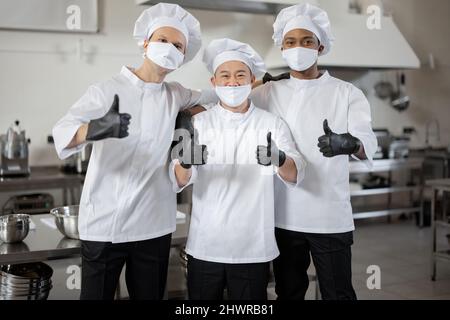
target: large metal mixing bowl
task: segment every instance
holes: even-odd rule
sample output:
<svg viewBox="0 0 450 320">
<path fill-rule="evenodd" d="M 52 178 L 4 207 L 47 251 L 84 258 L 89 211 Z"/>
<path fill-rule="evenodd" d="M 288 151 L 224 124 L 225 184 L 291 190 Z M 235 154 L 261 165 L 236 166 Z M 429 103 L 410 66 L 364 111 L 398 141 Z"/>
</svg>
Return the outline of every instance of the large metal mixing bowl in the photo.
<svg viewBox="0 0 450 320">
<path fill-rule="evenodd" d="M 79 239 L 78 225 L 78 221 L 79 205 L 75 205 L 71 206 L 67 206 L 55 208 L 49 212 L 55 217 L 55 223 L 59 231 L 64 235 L 69 238 L 74 239 Z"/>
</svg>

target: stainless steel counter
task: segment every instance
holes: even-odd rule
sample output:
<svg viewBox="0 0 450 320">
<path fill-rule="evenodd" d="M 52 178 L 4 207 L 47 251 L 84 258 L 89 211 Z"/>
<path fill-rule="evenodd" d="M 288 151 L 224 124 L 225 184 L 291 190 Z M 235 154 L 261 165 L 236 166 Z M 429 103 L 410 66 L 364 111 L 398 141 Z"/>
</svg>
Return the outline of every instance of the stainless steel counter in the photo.
<svg viewBox="0 0 450 320">
<path fill-rule="evenodd" d="M 29 176 L 19 177 L 0 177 L 0 192 L 8 192 L 23 191 L 45 189 L 61 189 L 63 192 L 63 199 L 64 205 L 78 204 L 81 193 L 82 184 L 84 180 L 84 176 L 79 174 L 66 174 L 62 172 L 58 166 L 43 166 L 41 167 L 30 167 L 31 172 Z M 70 193 L 70 201 L 68 196 Z"/>
<path fill-rule="evenodd" d="M 349 166 L 350 173 L 357 173 L 378 172 L 393 171 L 401 169 L 419 169 L 423 166 L 424 158 L 418 157 L 417 158 L 395 159 L 389 159 L 373 160 L 373 168 L 369 169 L 363 161 L 350 161 Z"/>
<path fill-rule="evenodd" d="M 81 242 L 78 240 L 69 239 L 65 237 L 56 229 L 52 228 L 41 221 L 42 218 L 52 218 L 51 214 L 42 214 L 38 215 L 34 215 L 30 218 L 36 226 L 36 229 L 30 231 L 28 235 L 23 242 L 12 244 L 0 243 L 0 265 L 9 264 L 36 262 L 54 259 L 61 259 L 76 255 L 80 255 L 80 250 Z M 186 214 L 186 219 L 181 223 L 177 223 L 177 228 L 172 237 L 172 247 L 176 247 L 184 245 L 186 241 L 189 227 L 189 214 L 188 216 L 189 205 L 179 205 L 178 210 Z"/>
</svg>

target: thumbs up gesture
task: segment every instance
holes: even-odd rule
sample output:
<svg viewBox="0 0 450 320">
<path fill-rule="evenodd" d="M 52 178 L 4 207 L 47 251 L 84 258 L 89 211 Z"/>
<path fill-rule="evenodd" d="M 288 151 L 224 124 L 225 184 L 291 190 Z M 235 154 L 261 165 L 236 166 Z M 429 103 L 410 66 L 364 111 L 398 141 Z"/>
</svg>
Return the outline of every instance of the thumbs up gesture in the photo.
<svg viewBox="0 0 450 320">
<path fill-rule="evenodd" d="M 279 150 L 276 144 L 271 137 L 271 131 L 267 135 L 267 146 L 259 145 L 257 147 L 256 155 L 258 164 L 265 166 L 276 165 L 274 166 L 281 167 L 285 163 L 286 159 L 286 155 L 283 151 Z"/>
<path fill-rule="evenodd" d="M 350 155 L 358 152 L 361 146 L 361 142 L 350 134 L 349 133 L 341 134 L 337 134 L 332 131 L 328 124 L 327 118 L 323 123 L 323 129 L 325 134 L 319 137 L 318 140 L 319 141 L 318 146 L 320 148 L 320 152 L 326 157 L 333 157 L 339 155 Z"/>
<path fill-rule="evenodd" d="M 96 119 L 90 121 L 88 127 L 86 139 L 88 141 L 93 141 L 102 140 L 108 138 L 123 138 L 128 136 L 128 127 L 130 122 L 131 116 L 127 113 L 119 113 L 119 98 L 117 94 L 114 97 L 113 102 L 109 110 L 103 117 Z"/>
</svg>

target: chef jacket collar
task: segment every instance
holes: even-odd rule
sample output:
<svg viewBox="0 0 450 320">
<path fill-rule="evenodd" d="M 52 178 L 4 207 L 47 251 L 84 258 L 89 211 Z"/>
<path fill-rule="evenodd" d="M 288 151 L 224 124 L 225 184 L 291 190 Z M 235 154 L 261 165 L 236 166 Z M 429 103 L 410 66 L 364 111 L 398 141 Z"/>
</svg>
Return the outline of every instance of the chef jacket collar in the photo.
<svg viewBox="0 0 450 320">
<path fill-rule="evenodd" d="M 219 115 L 227 120 L 232 121 L 243 121 L 248 118 L 253 111 L 255 107 L 253 103 L 250 100 L 250 105 L 247 111 L 244 113 L 233 112 L 226 109 L 221 106 L 219 101 L 215 108 Z"/>
<path fill-rule="evenodd" d="M 311 80 L 303 79 L 299 79 L 294 77 L 290 77 L 289 83 L 296 87 L 297 88 L 302 88 L 311 87 L 324 84 L 330 77 L 328 71 L 324 71 L 320 77 L 316 79 L 309 79 Z"/>
<path fill-rule="evenodd" d="M 131 81 L 133 85 L 142 89 L 147 90 L 158 90 L 162 87 L 162 83 L 146 82 L 142 80 L 133 73 L 134 68 L 125 66 L 123 66 L 121 70 L 121 74 L 123 75 Z"/>
</svg>

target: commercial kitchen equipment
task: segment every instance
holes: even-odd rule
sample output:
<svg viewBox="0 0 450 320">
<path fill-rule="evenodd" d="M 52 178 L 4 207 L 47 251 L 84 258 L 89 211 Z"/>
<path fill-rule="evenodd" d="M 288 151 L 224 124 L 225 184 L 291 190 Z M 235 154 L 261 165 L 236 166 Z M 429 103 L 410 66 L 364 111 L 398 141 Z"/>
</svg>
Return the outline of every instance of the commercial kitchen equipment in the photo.
<svg viewBox="0 0 450 320">
<path fill-rule="evenodd" d="M 20 242 L 26 238 L 29 232 L 30 224 L 30 219 L 29 221 L 30 216 L 26 214 L 11 214 L 9 215 L 0 216 L 0 241 L 7 243 L 13 243 Z"/>
<path fill-rule="evenodd" d="M 40 262 L 36 263 L 9 265 L 4 265 L 0 267 L 0 300 L 46 300 L 52 287 L 52 283 L 51 278 L 53 274 L 52 268 L 46 264 Z"/>
<path fill-rule="evenodd" d="M 78 204 L 81 194 L 82 183 L 84 182 L 84 175 L 79 175 L 65 174 L 61 172 L 59 167 L 55 166 L 44 166 L 40 167 L 31 167 L 31 172 L 29 176 L 25 177 L 8 177 L 0 178 L 0 192 L 18 192 L 42 190 L 57 189 L 62 190 L 63 198 L 63 205 Z"/>
<path fill-rule="evenodd" d="M 0 176 L 11 176 L 30 175 L 30 169 L 28 160 L 29 156 L 28 145 L 31 141 L 26 138 L 25 131 L 20 129 L 19 122 L 17 119 L 14 124 L 10 127 L 5 135 L 0 135 L 0 150 L 1 154 L 0 159 Z"/>
<path fill-rule="evenodd" d="M 47 193 L 35 193 L 31 194 L 26 194 L 13 196 L 8 199 L 3 206 L 0 215 L 2 214 L 25 213 L 30 214 L 45 213 L 54 207 L 54 200 L 53 196 Z"/>
<path fill-rule="evenodd" d="M 446 201 L 447 197 L 450 192 L 450 179 L 436 179 L 426 181 L 426 185 L 432 188 L 431 213 L 432 241 L 431 264 L 431 277 L 432 281 L 436 281 L 437 271 L 437 260 L 450 261 L 450 248 L 441 249 L 437 247 L 438 227 L 448 231 L 450 230 L 450 216 L 447 209 Z M 437 203 L 439 197 L 442 197 L 441 214 L 439 215 L 437 211 Z"/>
<path fill-rule="evenodd" d="M 394 109 L 400 112 L 405 111 L 409 106 L 410 102 L 410 98 L 405 92 L 405 75 L 406 74 L 402 73 L 397 75 L 397 90 L 393 92 L 390 98 L 391 98 L 391 104 Z"/>
<path fill-rule="evenodd" d="M 75 257 L 80 256 L 81 241 L 67 238 L 62 235 L 57 229 L 56 225 L 49 225 L 48 221 L 54 221 L 53 215 L 49 214 L 38 214 L 30 217 L 31 221 L 36 225 L 35 229 L 30 231 L 28 237 L 21 243 L 10 244 L 0 243 L 0 265 L 18 264 L 35 262 L 39 262 L 47 260 L 64 259 L 70 257 Z M 185 204 L 177 206 L 179 211 L 186 213 L 186 219 L 177 221 L 176 231 L 172 235 L 171 248 L 180 248 L 185 246 L 187 238 L 190 220 L 189 215 L 190 205 Z M 174 294 L 169 291 L 168 294 L 169 298 Z"/>
<path fill-rule="evenodd" d="M 71 239 L 79 239 L 78 224 L 79 205 L 73 205 L 71 206 L 66 206 L 52 209 L 50 212 L 55 218 L 55 223 L 59 231 L 65 236 Z"/>
<path fill-rule="evenodd" d="M 377 150 L 374 156 L 374 159 L 385 159 L 389 158 L 389 148 L 393 138 L 390 133 L 388 129 L 384 128 L 374 128 L 373 131 L 377 139 Z"/>
<path fill-rule="evenodd" d="M 389 158 L 392 159 L 399 159 L 406 158 L 409 156 L 409 152 L 410 138 L 406 136 L 402 136 L 398 137 L 394 137 L 390 145 L 389 146 Z"/>
<path fill-rule="evenodd" d="M 389 183 L 390 187 L 357 190 L 353 190 L 350 194 L 352 198 L 361 197 L 366 197 L 380 195 L 387 195 L 387 204 L 370 206 L 365 206 L 360 208 L 355 206 L 353 215 L 354 219 L 361 219 L 378 217 L 409 213 L 419 213 L 419 225 L 423 227 L 423 169 L 423 158 L 409 158 L 405 159 L 393 159 L 373 160 L 373 168 L 369 169 L 362 161 L 350 161 L 349 165 L 350 175 L 376 173 L 387 173 Z M 408 170 L 410 174 L 409 178 L 410 182 L 414 181 L 414 177 L 418 177 L 418 181 L 414 184 L 398 185 L 392 184 L 392 174 L 396 171 L 403 171 Z M 409 193 L 410 206 L 398 205 L 393 201 L 393 195 L 397 193 Z M 418 195 L 415 200 L 414 194 Z"/>
</svg>

